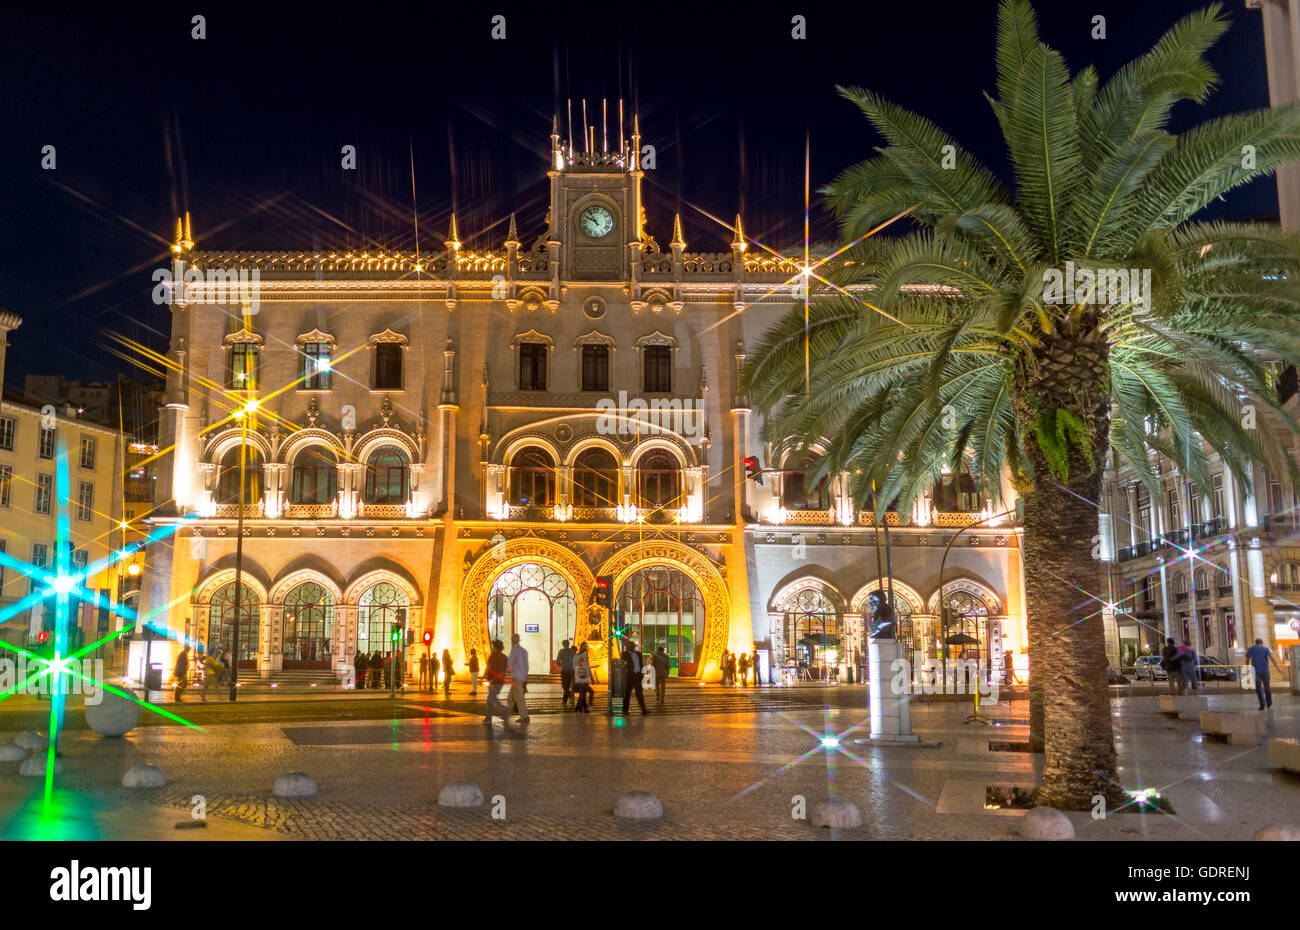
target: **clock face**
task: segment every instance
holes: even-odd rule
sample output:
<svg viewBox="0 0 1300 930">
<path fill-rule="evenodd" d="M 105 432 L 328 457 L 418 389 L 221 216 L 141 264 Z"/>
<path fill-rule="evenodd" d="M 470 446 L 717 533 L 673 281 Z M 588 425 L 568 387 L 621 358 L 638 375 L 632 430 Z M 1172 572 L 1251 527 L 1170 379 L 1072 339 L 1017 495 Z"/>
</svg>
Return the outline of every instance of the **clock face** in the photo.
<svg viewBox="0 0 1300 930">
<path fill-rule="evenodd" d="M 604 206 L 592 205 L 583 210 L 579 218 L 579 228 L 588 237 L 594 239 L 603 238 L 611 232 L 614 223 L 612 214 Z"/>
</svg>

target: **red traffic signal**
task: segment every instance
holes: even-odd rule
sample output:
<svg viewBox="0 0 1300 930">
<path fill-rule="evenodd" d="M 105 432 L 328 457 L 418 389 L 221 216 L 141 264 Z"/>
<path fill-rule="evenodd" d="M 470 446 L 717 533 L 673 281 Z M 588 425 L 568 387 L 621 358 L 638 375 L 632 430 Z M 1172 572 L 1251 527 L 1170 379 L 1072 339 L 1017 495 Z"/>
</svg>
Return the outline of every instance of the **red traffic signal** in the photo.
<svg viewBox="0 0 1300 930">
<path fill-rule="evenodd" d="M 423 642 L 426 646 L 430 645 L 433 639 L 433 635 L 431 631 L 427 630 L 423 634 Z"/>
<path fill-rule="evenodd" d="M 593 590 L 593 603 L 597 606 L 607 609 L 612 609 L 612 594 L 613 576 L 606 575 L 595 578 L 595 586 Z"/>
<path fill-rule="evenodd" d="M 757 483 L 762 484 L 762 474 L 763 470 L 759 458 L 754 456 L 747 456 L 743 460 L 747 478 Z"/>
<path fill-rule="evenodd" d="M 37 639 L 39 643 L 44 644 L 47 640 L 48 636 L 45 630 L 39 631 Z"/>
</svg>

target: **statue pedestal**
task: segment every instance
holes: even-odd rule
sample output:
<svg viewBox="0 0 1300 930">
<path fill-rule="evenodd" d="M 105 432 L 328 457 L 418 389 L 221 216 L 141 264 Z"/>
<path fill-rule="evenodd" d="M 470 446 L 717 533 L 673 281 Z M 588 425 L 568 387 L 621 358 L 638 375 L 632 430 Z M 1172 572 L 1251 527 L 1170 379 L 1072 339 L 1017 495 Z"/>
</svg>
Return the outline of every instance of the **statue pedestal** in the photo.
<svg viewBox="0 0 1300 930">
<path fill-rule="evenodd" d="M 894 664 L 897 659 L 904 658 L 902 646 L 895 640 L 871 639 L 868 647 L 870 743 L 915 745 L 921 742 L 920 736 L 911 732 L 909 707 L 911 678 L 910 672 L 904 677 L 908 687 L 904 693 L 894 693 L 893 684 L 899 673 Z"/>
</svg>

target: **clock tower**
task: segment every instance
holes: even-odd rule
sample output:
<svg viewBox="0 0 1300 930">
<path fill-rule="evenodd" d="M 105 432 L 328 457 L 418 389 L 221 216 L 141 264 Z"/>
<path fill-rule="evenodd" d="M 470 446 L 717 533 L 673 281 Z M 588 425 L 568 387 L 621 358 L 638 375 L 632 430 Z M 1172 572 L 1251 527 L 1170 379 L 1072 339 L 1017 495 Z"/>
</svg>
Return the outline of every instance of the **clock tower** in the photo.
<svg viewBox="0 0 1300 930">
<path fill-rule="evenodd" d="M 635 120 L 631 140 L 618 139 L 615 151 L 605 143 L 598 148 L 595 128 L 586 131 L 584 144 L 562 143 L 558 131 L 558 120 L 553 124 L 551 166 L 548 174 L 551 183 L 549 241 L 550 251 L 559 258 L 561 280 L 569 281 L 627 283 L 634 265 L 640 261 L 642 247 L 640 141 L 639 128 Z"/>
</svg>

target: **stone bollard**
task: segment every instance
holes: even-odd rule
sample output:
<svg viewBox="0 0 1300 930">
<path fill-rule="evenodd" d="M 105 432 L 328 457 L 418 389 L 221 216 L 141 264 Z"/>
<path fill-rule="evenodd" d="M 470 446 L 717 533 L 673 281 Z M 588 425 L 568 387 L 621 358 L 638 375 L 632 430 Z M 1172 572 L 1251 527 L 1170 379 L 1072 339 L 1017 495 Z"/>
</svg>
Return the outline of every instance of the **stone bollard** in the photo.
<svg viewBox="0 0 1300 930">
<path fill-rule="evenodd" d="M 852 828 L 863 826 L 863 821 L 860 811 L 854 802 L 846 798 L 835 797 L 823 802 L 819 803 L 813 808 L 812 824 L 817 827 Z"/>
<path fill-rule="evenodd" d="M 122 786 L 128 788 L 151 788 L 162 787 L 167 783 L 162 769 L 153 765 L 140 763 L 127 770 L 122 779 Z"/>
<path fill-rule="evenodd" d="M 1300 827 L 1287 824 L 1272 824 L 1257 831 L 1252 838 L 1256 841 L 1300 841 Z"/>
<path fill-rule="evenodd" d="M 311 777 L 303 773 L 296 772 L 285 774 L 277 778 L 273 786 L 272 795 L 279 797 L 294 797 L 311 796 L 317 793 L 316 783 Z"/>
<path fill-rule="evenodd" d="M 45 776 L 47 772 L 47 757 L 45 753 L 37 753 L 24 760 L 19 769 L 19 774 L 26 776 Z M 54 774 L 61 774 L 64 769 L 60 760 L 54 759 Z"/>
<path fill-rule="evenodd" d="M 14 740 L 15 744 L 24 749 L 31 751 L 42 751 L 48 748 L 48 739 L 40 733 L 28 731 Z"/>
<path fill-rule="evenodd" d="M 616 802 L 614 809 L 614 815 L 622 819 L 639 820 L 661 819 L 663 815 L 663 808 L 656 796 L 649 792 L 637 790 L 620 795 Z"/>
<path fill-rule="evenodd" d="M 1041 840 L 1061 840 L 1074 838 L 1075 832 L 1072 824 L 1068 817 L 1060 811 L 1049 807 L 1037 807 L 1030 810 L 1021 820 L 1017 834 L 1026 839 Z"/>
<path fill-rule="evenodd" d="M 27 758 L 29 751 L 13 742 L 10 743 L 0 744 L 0 762 L 9 762 L 20 761 Z"/>
<path fill-rule="evenodd" d="M 139 703 L 111 693 L 105 692 L 99 704 L 87 704 L 84 709 L 87 726 L 102 737 L 121 737 L 140 724 L 142 710 Z"/>
<path fill-rule="evenodd" d="M 478 786 L 471 782 L 458 780 L 450 783 L 443 787 L 439 793 L 437 802 L 440 807 L 475 807 L 484 805 L 484 795 Z"/>
</svg>

